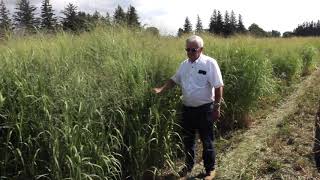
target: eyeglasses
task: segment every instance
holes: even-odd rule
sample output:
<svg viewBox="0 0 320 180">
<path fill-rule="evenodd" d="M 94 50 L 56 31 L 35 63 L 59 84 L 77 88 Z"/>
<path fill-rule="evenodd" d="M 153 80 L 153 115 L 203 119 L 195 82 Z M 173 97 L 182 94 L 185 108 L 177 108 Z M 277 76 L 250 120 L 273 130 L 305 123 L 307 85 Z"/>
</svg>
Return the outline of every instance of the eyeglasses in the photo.
<svg viewBox="0 0 320 180">
<path fill-rule="evenodd" d="M 185 50 L 188 52 L 192 51 L 190 52 L 195 52 L 200 48 L 187 48 Z"/>
</svg>

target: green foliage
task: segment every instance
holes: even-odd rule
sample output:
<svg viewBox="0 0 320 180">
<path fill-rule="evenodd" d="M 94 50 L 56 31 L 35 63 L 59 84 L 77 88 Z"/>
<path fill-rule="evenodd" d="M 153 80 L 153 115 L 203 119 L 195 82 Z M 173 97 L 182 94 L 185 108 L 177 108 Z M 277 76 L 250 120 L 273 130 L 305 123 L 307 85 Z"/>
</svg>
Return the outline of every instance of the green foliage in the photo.
<svg viewBox="0 0 320 180">
<path fill-rule="evenodd" d="M 10 14 L 9 16 L 9 11 L 5 5 L 3 1 L 4 0 L 1 0 L 0 5 L 0 34 L 2 34 L 6 32 L 7 31 L 11 31 L 12 29 L 12 25 L 10 17 L 9 19 Z"/>
<path fill-rule="evenodd" d="M 140 27 L 139 17 L 138 17 L 135 7 L 134 7 L 130 5 L 127 13 L 127 23 L 129 27 Z"/>
<path fill-rule="evenodd" d="M 119 25 L 123 25 L 127 22 L 126 19 L 126 14 L 120 5 L 119 4 L 115 11 L 113 16 L 113 20 L 115 24 Z"/>
<path fill-rule="evenodd" d="M 74 5 L 70 3 L 69 3 L 63 12 L 63 13 L 65 16 L 62 23 L 63 25 L 63 29 L 67 31 L 70 31 L 78 33 L 81 32 L 85 31 L 89 31 L 93 29 L 96 25 L 101 24 L 106 24 L 109 22 L 103 20 L 103 19 L 98 12 L 96 12 L 92 15 L 86 13 L 81 11 L 77 11 L 77 7 Z"/>
<path fill-rule="evenodd" d="M 146 28 L 146 32 L 147 32 L 155 36 L 160 36 L 160 33 L 158 28 L 154 27 L 148 27 Z"/>
<path fill-rule="evenodd" d="M 309 45 L 304 47 L 303 48 L 301 51 L 301 56 L 303 63 L 303 72 L 302 70 L 303 75 L 306 75 L 311 73 L 311 72 L 315 67 L 317 60 L 316 62 L 316 57 L 315 57 L 317 54 L 316 48 L 315 48 L 312 46 Z"/>
<path fill-rule="evenodd" d="M 181 28 L 179 28 L 178 31 L 177 36 L 180 37 L 184 34 L 184 30 Z"/>
<path fill-rule="evenodd" d="M 237 22 L 235 14 L 233 10 L 232 9 L 230 16 L 230 26 L 231 34 L 234 34 L 236 31 Z"/>
<path fill-rule="evenodd" d="M 77 15 L 77 7 L 71 3 L 69 3 L 65 8 L 63 12 L 64 16 L 62 23 L 63 25 L 63 29 L 66 30 L 77 31 L 78 29 L 79 23 L 78 25 L 79 19 Z"/>
<path fill-rule="evenodd" d="M 217 13 L 216 8 L 213 12 L 213 13 L 210 18 L 209 27 L 209 31 L 210 33 L 214 33 L 214 30 L 216 26 L 217 17 Z"/>
<path fill-rule="evenodd" d="M 59 35 L 48 41 L 41 39 L 26 40 L 13 45 L 11 50 L 1 52 L 1 99 L 0 119 L 1 129 L 1 143 L 0 150 L 2 154 L 0 170 L 3 177 L 18 177 L 26 179 L 39 177 L 57 179 L 69 178 L 79 179 L 100 177 L 107 179 L 120 179 L 129 175 L 137 178 L 147 169 L 153 166 L 158 167 L 172 162 L 179 147 L 175 111 L 179 96 L 174 92 L 163 98 L 156 98 L 150 90 L 158 82 L 164 78 L 164 74 L 172 74 L 177 63 L 173 67 L 171 59 L 181 59 L 166 53 L 168 51 L 158 52 L 158 47 L 163 47 L 162 43 L 158 46 L 152 47 L 157 40 L 148 35 L 149 40 L 141 35 L 135 37 L 119 28 L 116 35 L 114 31 L 98 31 L 77 37 L 65 34 Z M 143 50 L 147 44 L 149 50 L 135 51 L 138 49 Z M 137 44 L 138 39 L 143 40 Z"/>
<path fill-rule="evenodd" d="M 105 24 L 107 25 L 111 25 L 111 21 L 112 23 L 110 15 L 107 11 L 106 16 L 104 19 Z"/>
<path fill-rule="evenodd" d="M 18 179 L 122 179 L 129 177 L 140 180 L 144 172 L 153 168 L 174 167 L 181 152 L 181 140 L 179 136 L 179 112 L 181 91 L 177 88 L 159 97 L 151 92 L 152 87 L 158 86 L 173 74 L 185 56 L 184 48 L 185 38 L 164 38 L 141 32 L 134 32 L 124 29 L 107 26 L 78 36 L 66 33 L 48 36 L 36 36 L 15 40 L 10 40 L 1 47 L 0 56 L 0 170 L 1 178 Z M 255 104 L 272 93 L 275 78 L 272 74 L 272 67 L 268 57 L 268 44 L 272 53 L 278 52 L 279 46 L 295 50 L 308 41 L 311 45 L 319 46 L 319 40 L 290 40 L 286 41 L 260 40 L 249 38 L 220 39 L 204 35 L 206 54 L 216 58 L 221 68 L 225 84 L 225 101 L 227 106 L 223 108 L 225 121 L 232 125 L 243 115 L 255 109 Z"/>
<path fill-rule="evenodd" d="M 37 8 L 32 5 L 31 5 L 29 0 L 21 0 L 17 2 L 17 4 L 16 11 L 14 15 L 14 19 L 18 28 L 27 28 L 25 29 L 32 32 L 37 27 L 38 23 L 35 17 L 35 13 L 36 9 Z"/>
<path fill-rule="evenodd" d="M 53 16 L 55 15 L 49 0 L 43 0 L 41 10 L 41 28 L 43 28 L 49 30 L 54 30 L 55 27 L 57 23 L 57 19 Z"/>
<path fill-rule="evenodd" d="M 273 30 L 270 32 L 269 32 L 271 37 L 280 37 L 281 35 L 281 33 L 279 31 Z"/>
<path fill-rule="evenodd" d="M 282 79 L 284 79 L 288 81 L 289 83 L 293 80 L 299 77 L 300 77 L 302 69 L 302 63 L 301 59 L 297 53 L 292 51 L 286 51 L 286 49 L 283 53 L 282 51 L 281 54 L 274 55 L 271 60 L 273 65 L 273 70 L 276 76 Z"/>
<path fill-rule="evenodd" d="M 243 34 L 244 33 L 247 31 L 244 25 L 242 19 L 242 17 L 239 13 L 238 22 L 238 23 L 236 27 L 237 33 Z"/>
<path fill-rule="evenodd" d="M 218 34 L 218 35 L 223 33 L 223 29 L 224 25 L 221 13 L 220 11 L 214 10 L 212 15 L 210 19 L 209 28 L 209 32 L 211 33 Z"/>
<path fill-rule="evenodd" d="M 310 36 L 308 37 L 316 36 L 320 36 L 320 20 L 316 21 L 318 22 L 310 21 L 312 22 L 304 22 L 303 24 L 299 24 L 293 31 L 293 34 L 296 36 L 305 36 L 303 37 Z"/>
<path fill-rule="evenodd" d="M 187 34 L 192 32 L 192 25 L 188 17 L 186 17 L 185 22 L 183 28 L 184 33 L 186 33 Z"/>
<path fill-rule="evenodd" d="M 294 35 L 294 33 L 289 31 L 287 31 L 283 33 L 282 37 L 287 38 L 293 37 Z"/>
<path fill-rule="evenodd" d="M 222 15 L 220 11 L 218 11 L 217 14 L 216 25 L 216 29 L 214 30 L 215 34 L 222 34 L 223 30 L 223 26 L 224 22 L 223 23 Z"/>
<path fill-rule="evenodd" d="M 202 21 L 201 20 L 198 14 L 197 16 L 197 20 L 195 32 L 199 34 L 202 33 L 203 33 L 204 30 L 203 29 Z"/>
<path fill-rule="evenodd" d="M 236 16 L 233 10 L 232 10 L 230 14 L 229 13 L 227 10 L 224 15 L 224 19 L 223 20 L 222 15 L 219 10 L 218 12 L 216 9 L 213 12 L 212 16 L 210 18 L 209 28 L 209 32 L 212 33 L 219 35 L 229 36 L 234 34 L 237 33 L 242 34 L 246 32 L 246 29 L 243 24 L 242 19 L 242 17 L 239 13 L 239 18 L 237 22 Z"/>
<path fill-rule="evenodd" d="M 265 56 L 257 48 L 243 47 L 237 48 L 224 49 L 226 57 L 220 57 L 221 63 L 221 67 L 225 84 L 225 104 L 226 102 L 225 117 L 222 126 L 226 129 L 234 128 L 235 125 L 239 123 L 239 125 L 243 124 L 244 119 L 247 113 L 255 108 L 261 97 L 272 94 L 274 91 L 275 84 L 272 75 L 272 67 L 271 62 L 267 60 Z"/>
<path fill-rule="evenodd" d="M 254 23 L 250 25 L 248 29 L 248 30 L 250 33 L 251 34 L 258 37 L 266 37 L 267 35 L 267 34 L 262 28 L 257 25 L 257 24 Z"/>
<path fill-rule="evenodd" d="M 232 27 L 229 14 L 228 11 L 226 11 L 224 16 L 223 27 L 223 33 L 225 36 L 229 36 L 232 32 Z"/>
</svg>

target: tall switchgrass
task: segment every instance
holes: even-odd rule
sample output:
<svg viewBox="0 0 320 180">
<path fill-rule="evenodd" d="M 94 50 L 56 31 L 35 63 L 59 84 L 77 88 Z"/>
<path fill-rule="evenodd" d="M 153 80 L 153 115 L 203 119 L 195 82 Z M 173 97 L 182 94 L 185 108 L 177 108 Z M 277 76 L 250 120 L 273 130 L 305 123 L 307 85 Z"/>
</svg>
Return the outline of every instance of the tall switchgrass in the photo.
<svg viewBox="0 0 320 180">
<path fill-rule="evenodd" d="M 301 58 L 297 53 L 291 51 L 285 50 L 283 50 L 276 54 L 271 58 L 271 61 L 273 65 L 273 70 L 275 75 L 279 78 L 284 79 L 288 82 L 290 82 L 300 77 L 302 70 L 303 66 Z"/>
<path fill-rule="evenodd" d="M 158 86 L 175 73 L 176 69 L 185 57 L 184 46 L 184 38 L 166 37 L 157 37 L 138 31 L 130 31 L 118 28 L 97 28 L 95 31 L 78 35 L 63 33 L 53 36 L 39 35 L 6 41 L 0 48 L 0 168 L 1 178 L 44 179 L 118 179 L 129 178 L 140 179 L 146 171 L 166 167 L 175 168 L 175 163 L 181 154 L 181 143 L 179 135 L 180 99 L 181 91 L 177 88 L 161 96 L 154 95 L 151 91 L 152 87 Z M 279 46 L 288 49 L 302 49 L 307 42 L 303 39 L 279 40 L 256 39 L 245 37 L 226 39 L 204 35 L 205 43 L 205 53 L 216 58 L 221 67 L 225 83 L 225 97 L 224 117 L 226 124 L 219 130 L 233 129 L 245 115 L 256 108 L 256 104 L 264 97 L 274 95 L 278 79 L 274 74 L 281 74 L 283 70 L 278 72 L 274 62 L 286 60 L 278 53 Z M 315 48 L 319 47 L 320 42 L 317 38 L 308 44 Z M 312 55 L 313 61 L 317 57 Z"/>
<path fill-rule="evenodd" d="M 303 47 L 301 51 L 302 60 L 303 64 L 303 68 L 302 71 L 303 75 L 307 75 L 311 73 L 314 69 L 317 64 L 316 58 L 317 52 L 318 52 L 314 46 L 310 45 Z"/>
</svg>

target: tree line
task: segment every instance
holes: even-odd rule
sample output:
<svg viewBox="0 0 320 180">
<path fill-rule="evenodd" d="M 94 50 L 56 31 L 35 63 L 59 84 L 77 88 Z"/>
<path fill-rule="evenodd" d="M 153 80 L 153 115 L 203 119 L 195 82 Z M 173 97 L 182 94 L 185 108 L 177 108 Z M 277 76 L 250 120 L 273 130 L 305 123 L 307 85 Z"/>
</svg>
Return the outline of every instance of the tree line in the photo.
<svg viewBox="0 0 320 180">
<path fill-rule="evenodd" d="M 236 33 L 241 33 L 239 34 L 245 33 L 248 31 L 247 30 L 244 26 L 242 21 L 242 17 L 239 13 L 238 17 L 238 21 L 234 12 L 232 10 L 230 14 L 227 10 L 224 15 L 224 17 L 219 10 L 214 10 L 213 13 L 210 18 L 209 29 L 204 29 L 200 18 L 198 14 L 197 19 L 197 20 L 195 28 L 195 33 L 199 33 L 208 32 L 214 34 L 227 36 L 232 35 Z M 183 26 L 183 28 L 179 28 L 178 32 L 178 36 L 179 36 L 193 32 L 192 25 L 189 19 L 189 17 L 186 17 L 185 22 Z"/>
<path fill-rule="evenodd" d="M 298 27 L 294 29 L 293 34 L 293 35 L 298 36 L 320 36 L 320 20 L 316 21 L 318 22 L 312 22 L 314 21 L 308 22 L 304 22 L 303 24 L 299 25 L 298 26 Z"/>
<path fill-rule="evenodd" d="M 59 30 L 63 30 L 75 32 L 87 31 L 89 30 L 98 23 L 102 23 L 108 25 L 118 25 L 132 27 L 140 27 L 139 17 L 135 8 L 130 5 L 126 13 L 120 5 L 115 10 L 113 17 L 107 12 L 105 16 L 101 15 L 97 10 L 92 15 L 82 11 L 78 11 L 76 6 L 70 2 L 61 13 L 65 16 L 59 21 L 58 17 L 55 13 L 49 0 L 43 0 L 41 4 L 41 9 L 40 16 L 36 14 L 37 7 L 31 4 L 29 0 L 19 0 L 16 5 L 14 13 L 11 20 L 10 13 L 3 0 L 0 0 L 0 33 L 3 34 L 9 32 L 21 30 L 25 31 L 29 33 L 35 32 L 38 30 L 43 30 L 47 31 L 52 32 Z"/>
<path fill-rule="evenodd" d="M 244 25 L 243 20 L 241 14 L 236 15 L 233 10 L 229 13 L 228 11 L 225 11 L 224 15 L 218 10 L 215 9 L 212 14 L 209 22 L 208 29 L 204 29 L 200 18 L 198 14 L 197 19 L 197 21 L 195 26 L 195 30 L 193 31 L 192 24 L 188 17 L 186 17 L 183 27 L 178 29 L 178 36 L 180 36 L 184 34 L 193 33 L 193 32 L 199 34 L 200 33 L 206 32 L 217 35 L 226 36 L 230 36 L 236 34 L 249 34 L 260 37 L 280 37 L 280 34 L 281 35 L 279 31 L 273 30 L 269 32 L 264 31 L 261 27 L 254 23 L 247 29 Z"/>
<path fill-rule="evenodd" d="M 53 32 L 62 30 L 67 31 L 78 32 L 89 31 L 98 24 L 103 24 L 111 26 L 125 26 L 131 28 L 141 28 L 141 25 L 136 8 L 130 5 L 126 11 L 119 5 L 115 10 L 113 15 L 111 15 L 107 12 L 102 16 L 97 10 L 92 14 L 77 10 L 77 6 L 71 3 L 70 3 L 63 9 L 62 13 L 65 17 L 57 17 L 49 0 L 43 0 L 41 4 L 40 15 L 36 14 L 37 7 L 31 4 L 29 0 L 18 0 L 12 17 L 4 2 L 0 0 L 0 36 L 2 36 L 9 32 L 20 31 L 30 33 L 34 33 L 39 30 L 49 32 Z M 266 31 L 254 23 L 249 26 L 247 30 L 244 24 L 241 14 L 236 15 L 233 10 L 229 13 L 227 10 L 223 15 L 219 10 L 214 9 L 210 19 L 208 29 L 204 29 L 202 22 L 198 14 L 194 31 L 189 17 L 186 17 L 183 27 L 178 29 L 178 36 L 190 33 L 197 33 L 197 34 L 205 32 L 226 37 L 237 34 L 247 34 L 259 37 L 280 37 L 281 33 L 278 30 Z M 282 35 L 283 37 L 302 36 L 320 36 L 320 20 L 316 22 L 304 22 L 292 31 L 284 32 Z M 159 35 L 159 30 L 154 27 L 149 27 L 145 29 L 155 35 Z"/>
<path fill-rule="evenodd" d="M 208 29 L 204 29 L 202 22 L 198 14 L 197 19 L 194 31 L 192 25 L 192 24 L 188 16 L 185 19 L 183 27 L 178 29 L 178 36 L 182 36 L 184 34 L 194 33 L 198 34 L 206 32 L 217 35 L 225 36 L 229 36 L 237 34 L 245 34 L 252 35 L 258 37 L 280 37 L 281 33 L 277 30 L 267 31 L 264 30 L 255 23 L 252 23 L 247 30 L 244 25 L 243 20 L 241 14 L 238 14 L 237 19 L 233 9 L 230 14 L 227 10 L 223 16 L 219 10 L 214 10 L 209 22 Z M 292 31 L 283 32 L 282 37 L 303 36 L 320 36 L 320 19 L 316 22 L 304 22 L 303 24 L 299 25 Z"/>
</svg>

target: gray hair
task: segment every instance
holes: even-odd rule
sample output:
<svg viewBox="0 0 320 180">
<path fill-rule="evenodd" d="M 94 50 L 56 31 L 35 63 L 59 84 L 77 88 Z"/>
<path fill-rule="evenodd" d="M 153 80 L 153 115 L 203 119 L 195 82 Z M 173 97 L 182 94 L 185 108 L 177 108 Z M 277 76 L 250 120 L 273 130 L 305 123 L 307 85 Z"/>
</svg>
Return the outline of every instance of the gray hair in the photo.
<svg viewBox="0 0 320 180">
<path fill-rule="evenodd" d="M 187 44 L 192 42 L 196 42 L 200 48 L 202 48 L 204 44 L 203 40 L 200 36 L 194 35 L 193 35 L 189 37 L 186 41 Z"/>
</svg>

